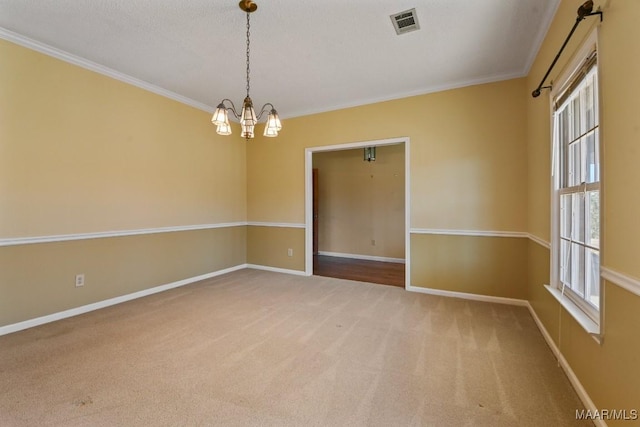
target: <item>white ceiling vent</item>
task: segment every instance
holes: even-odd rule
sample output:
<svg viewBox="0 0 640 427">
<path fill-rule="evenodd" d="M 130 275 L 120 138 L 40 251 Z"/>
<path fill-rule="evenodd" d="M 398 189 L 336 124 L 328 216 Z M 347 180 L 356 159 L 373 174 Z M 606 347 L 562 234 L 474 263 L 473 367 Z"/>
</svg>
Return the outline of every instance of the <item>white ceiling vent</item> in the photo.
<svg viewBox="0 0 640 427">
<path fill-rule="evenodd" d="M 417 30 L 420 28 L 415 8 L 414 8 L 390 16 L 391 20 L 398 35 Z"/>
</svg>

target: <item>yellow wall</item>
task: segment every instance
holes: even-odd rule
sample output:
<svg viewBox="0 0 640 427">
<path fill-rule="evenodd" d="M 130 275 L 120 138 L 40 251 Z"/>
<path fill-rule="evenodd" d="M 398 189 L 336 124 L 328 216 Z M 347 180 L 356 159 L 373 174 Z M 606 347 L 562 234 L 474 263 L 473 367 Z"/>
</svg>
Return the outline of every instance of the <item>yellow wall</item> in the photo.
<svg viewBox="0 0 640 427">
<path fill-rule="evenodd" d="M 636 113 L 640 110 L 640 87 L 635 82 L 640 74 L 640 57 L 636 54 L 640 31 L 637 22 L 640 15 L 640 2 L 621 0 L 595 1 L 596 5 L 607 5 L 599 34 L 599 56 L 601 119 L 601 136 L 604 146 L 602 158 L 603 200 L 602 206 L 603 228 L 602 266 L 633 278 L 640 278 L 640 265 L 637 261 L 640 250 L 640 194 L 636 189 L 640 187 L 640 151 L 638 147 L 640 132 Z M 541 286 L 549 281 L 549 250 L 531 241 L 530 245 L 528 297 L 538 316 L 598 408 L 637 409 L 640 398 L 640 296 L 631 293 L 610 282 L 606 282 L 604 294 L 604 341 L 599 345 L 569 316 Z M 546 90 L 537 100 L 527 96 L 529 193 L 528 214 L 529 232 L 547 241 L 550 237 L 550 119 L 549 95 Z M 577 8 L 583 1 L 563 0 L 527 79 L 528 93 L 537 86 L 574 22 Z M 588 18 L 579 27 L 550 77 L 550 81 L 557 79 L 591 28 L 598 24 L 598 18 Z M 610 420 L 608 425 L 629 425 L 629 422 Z"/>
<path fill-rule="evenodd" d="M 523 231 L 527 226 L 525 100 L 521 95 L 525 90 L 525 79 L 517 79 L 463 88 L 286 120 L 286 125 L 277 139 L 258 138 L 247 147 L 248 221 L 304 223 L 304 148 L 408 136 L 411 140 L 411 227 L 421 228 Z"/>
<path fill-rule="evenodd" d="M 319 232 L 318 237 L 319 251 L 326 252 L 404 259 L 405 255 L 405 163 L 404 144 L 376 147 L 376 161 L 368 162 L 363 160 L 363 148 L 356 149 L 313 153 L 313 167 L 318 169 Z"/>
<path fill-rule="evenodd" d="M 306 148 L 346 143 L 406 137 L 410 137 L 410 211 L 412 228 L 494 231 L 525 231 L 527 224 L 526 100 L 522 95 L 526 90 L 524 78 L 463 88 L 286 120 L 286 124 L 277 140 L 258 139 L 247 147 L 248 221 L 304 223 L 304 154 Z M 278 253 L 282 253 L 285 243 L 279 243 L 277 235 L 272 237 Z M 423 261 L 418 253 L 411 256 L 416 265 Z M 265 253 L 262 259 L 269 263 L 269 255 Z M 512 255 L 518 260 L 525 252 Z M 513 283 L 515 288 L 524 283 Z"/>
<path fill-rule="evenodd" d="M 300 228 L 284 227 L 258 226 L 249 226 L 247 232 L 247 263 L 255 265 L 305 272 L 304 246 L 305 230 Z M 293 251 L 289 257 L 289 249 Z"/>
<path fill-rule="evenodd" d="M 246 226 L 215 229 L 106 238 L 0 247 L 0 326 L 12 324 L 147 289 L 245 264 L 246 254 Z M 75 288 L 75 274 L 85 274 L 85 286 Z"/>
<path fill-rule="evenodd" d="M 424 235 L 419 234 L 411 236 L 411 274 L 413 286 L 450 291 L 509 298 L 526 299 L 527 254 L 528 239 L 509 237 L 492 237 L 437 235 Z"/>
<path fill-rule="evenodd" d="M 238 137 L 218 137 L 207 113 L 0 39 L 0 239 L 7 239 L 236 222 L 246 222 L 246 143 Z M 37 317 L 246 263 L 246 228 L 241 227 L 0 247 L 0 326 Z M 86 286 L 75 288 L 74 279 L 79 272 L 86 274 Z"/>
<path fill-rule="evenodd" d="M 245 144 L 240 138 L 218 137 L 207 113 L 8 42 L 0 40 L 0 198 L 0 238 L 52 235 L 239 221 L 245 220 L 246 202 Z"/>
</svg>

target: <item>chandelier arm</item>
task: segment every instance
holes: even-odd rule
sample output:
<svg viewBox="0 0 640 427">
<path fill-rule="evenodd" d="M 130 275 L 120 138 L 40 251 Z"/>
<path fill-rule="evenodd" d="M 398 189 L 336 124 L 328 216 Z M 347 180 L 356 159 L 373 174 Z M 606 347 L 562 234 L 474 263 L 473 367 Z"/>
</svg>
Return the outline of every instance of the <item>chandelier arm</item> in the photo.
<svg viewBox="0 0 640 427">
<path fill-rule="evenodd" d="M 275 110 L 275 108 L 271 103 L 267 103 L 262 106 L 259 114 L 257 114 L 256 119 L 258 121 L 260 120 L 265 112 L 269 113 L 270 112 L 273 110 Z M 265 107 L 269 106 L 270 108 L 268 109 Z"/>
<path fill-rule="evenodd" d="M 225 107 L 227 110 L 232 112 L 235 118 L 239 120 L 241 116 L 236 111 L 234 103 L 229 99 L 226 98 L 221 101 L 221 102 L 224 106 L 224 102 L 227 101 L 231 104 L 230 108 L 225 105 Z"/>
</svg>

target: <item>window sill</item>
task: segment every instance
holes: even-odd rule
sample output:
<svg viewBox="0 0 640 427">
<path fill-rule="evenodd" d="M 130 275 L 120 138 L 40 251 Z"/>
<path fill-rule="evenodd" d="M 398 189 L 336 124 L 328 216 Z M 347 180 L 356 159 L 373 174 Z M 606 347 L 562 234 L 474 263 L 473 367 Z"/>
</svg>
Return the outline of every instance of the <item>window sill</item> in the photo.
<svg viewBox="0 0 640 427">
<path fill-rule="evenodd" d="M 560 304 L 582 327 L 589 334 L 599 343 L 601 342 L 600 326 L 588 316 L 572 301 L 568 297 L 563 295 L 561 291 L 548 285 L 544 285 L 545 287 L 554 297 Z"/>
</svg>

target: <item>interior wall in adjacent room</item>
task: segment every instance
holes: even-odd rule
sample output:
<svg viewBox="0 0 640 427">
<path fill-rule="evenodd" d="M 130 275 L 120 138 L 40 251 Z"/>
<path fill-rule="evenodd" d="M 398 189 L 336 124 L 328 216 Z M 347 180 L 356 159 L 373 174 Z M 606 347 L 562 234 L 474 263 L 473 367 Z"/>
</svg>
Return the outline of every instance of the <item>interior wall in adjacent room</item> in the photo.
<svg viewBox="0 0 640 427">
<path fill-rule="evenodd" d="M 404 144 L 376 146 L 376 161 L 364 161 L 363 149 L 353 149 L 313 153 L 313 167 L 318 170 L 319 229 L 318 238 L 319 251 L 338 254 L 369 256 L 398 259 L 405 259 L 405 161 Z"/>
</svg>

